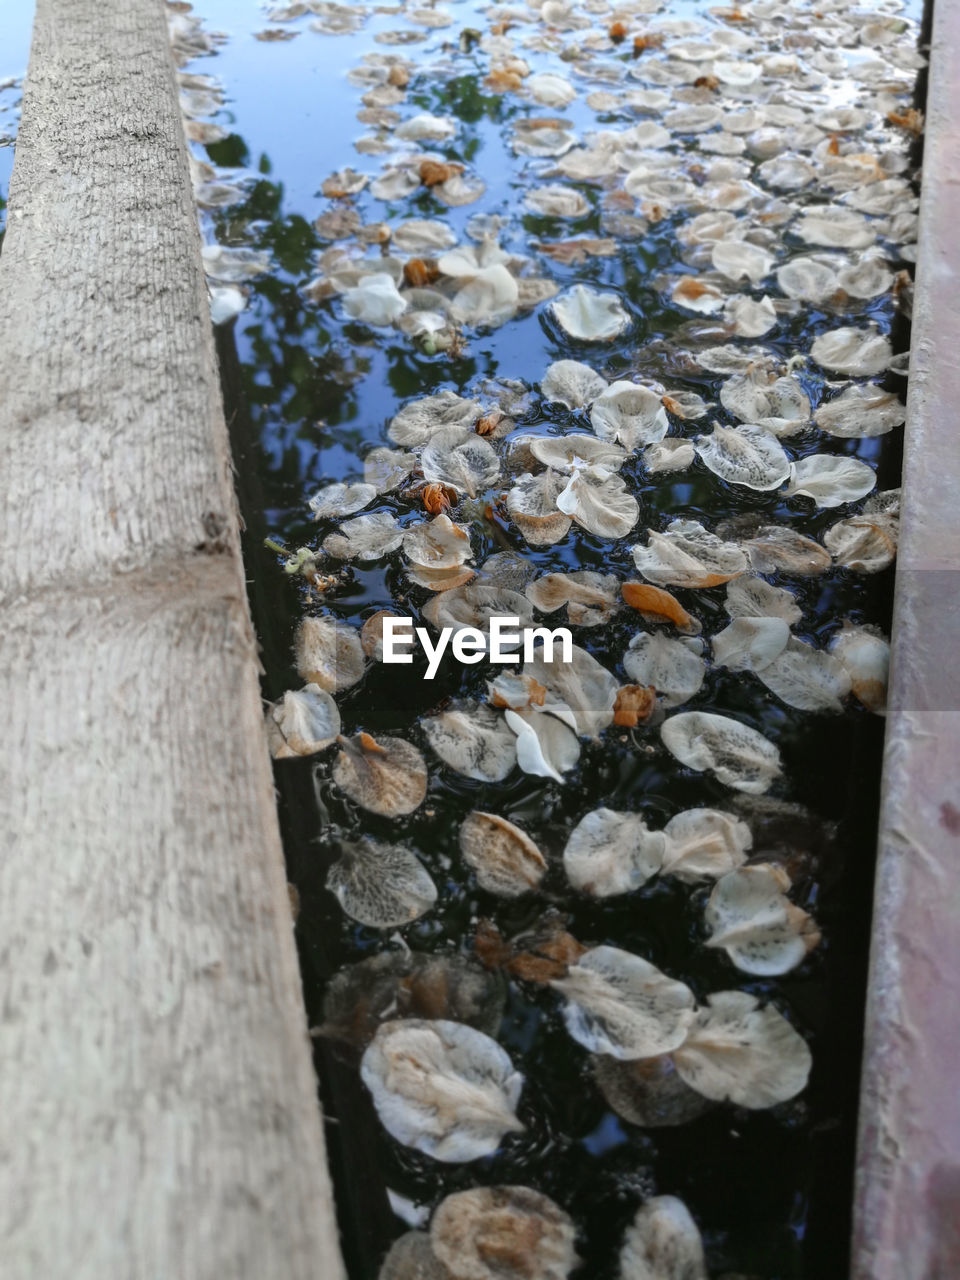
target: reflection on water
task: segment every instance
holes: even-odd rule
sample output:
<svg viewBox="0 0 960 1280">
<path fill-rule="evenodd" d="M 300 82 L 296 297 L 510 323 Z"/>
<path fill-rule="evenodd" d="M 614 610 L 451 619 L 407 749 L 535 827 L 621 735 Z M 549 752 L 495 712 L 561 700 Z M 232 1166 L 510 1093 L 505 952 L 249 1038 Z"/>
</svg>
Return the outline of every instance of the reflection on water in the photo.
<svg viewBox="0 0 960 1280">
<path fill-rule="evenodd" d="M 788 708 L 755 678 L 712 667 L 702 690 L 685 706 L 740 716 L 779 744 L 786 777 L 774 794 L 801 807 L 790 813 L 751 814 L 755 852 L 792 868 L 795 901 L 815 914 L 825 941 L 800 967 L 778 979 L 749 978 L 702 944 L 707 885 L 692 887 L 664 876 L 625 896 L 599 901 L 572 893 L 558 859 L 573 825 L 593 807 L 642 811 L 655 830 L 686 807 L 731 808 L 737 797 L 710 775 L 679 768 L 652 730 L 611 731 L 583 748 L 578 768 L 564 787 L 515 770 L 502 785 L 484 784 L 432 767 L 428 802 L 400 824 L 359 810 L 330 780 L 329 757 L 281 762 L 276 773 L 291 881 L 299 893 L 298 935 L 309 1018 L 317 1026 L 331 974 L 385 947 L 384 937 L 347 919 L 323 884 L 340 836 L 403 839 L 422 854 L 440 891 L 439 905 L 385 944 L 430 953 L 468 952 L 478 917 L 491 918 L 507 938 L 534 926 L 548 904 L 559 908 L 573 937 L 642 954 L 698 996 L 733 987 L 774 1000 L 811 1042 L 815 1065 L 804 1093 L 766 1112 L 720 1106 L 679 1128 L 641 1129 L 614 1116 L 595 1083 L 587 1057 L 568 1037 L 550 989 L 511 980 L 498 1037 L 528 1081 L 518 1111 L 527 1131 L 507 1137 L 496 1155 L 466 1165 L 440 1165 L 387 1136 L 358 1077 L 356 1051 L 324 1036 L 315 1041 L 349 1274 L 373 1280 L 389 1242 L 406 1229 L 386 1193 L 432 1209 L 447 1193 L 479 1185 L 523 1183 L 549 1195 L 576 1218 L 584 1277 L 612 1277 L 622 1233 L 645 1197 L 672 1193 L 687 1202 L 703 1232 L 710 1272 L 777 1278 L 844 1275 L 882 721 L 851 700 L 841 717 Z M 724 380 L 691 361 L 700 322 L 670 302 L 670 285 L 684 269 L 675 236 L 683 216 L 666 216 L 602 257 L 539 268 L 562 289 L 575 282 L 618 290 L 634 320 L 629 334 L 601 348 L 568 340 L 543 306 L 492 330 L 466 331 L 463 351 L 431 355 L 402 333 L 349 320 L 337 299 L 309 303 L 302 292 L 329 245 L 313 224 L 331 205 L 319 192 L 325 177 L 347 164 L 378 174 L 383 157 L 353 152 L 359 92 L 343 76 L 366 53 L 384 50 L 372 37 L 403 25 L 395 10 L 376 10 L 364 30 L 334 39 L 299 27 L 292 41 L 262 42 L 263 11 L 205 0 L 206 28 L 230 31 L 214 62 L 196 61 L 189 71 L 218 74 L 227 102 L 212 118 L 226 135 L 201 150 L 223 180 L 240 180 L 241 199 L 203 216 L 211 240 L 270 252 L 271 270 L 249 281 L 247 310 L 217 331 L 243 511 L 252 603 L 263 649 L 267 698 L 302 684 L 291 662 L 293 631 L 304 610 L 318 611 L 303 584 L 286 578 L 263 538 L 314 548 L 333 525 L 315 526 L 307 502 L 325 480 L 360 477 L 364 450 L 386 443 L 385 426 L 403 403 L 443 388 L 479 394 L 497 378 L 536 384 L 551 361 L 566 356 L 591 362 L 605 377 L 653 380 L 715 403 Z M 384 205 L 365 190 L 353 203 L 365 220 L 443 217 L 462 241 L 476 212 L 503 214 L 502 248 L 518 254 L 570 234 L 558 220 L 518 210 L 526 182 L 509 144 L 511 125 L 530 105 L 484 89 L 489 60 L 473 47 L 459 54 L 461 28 L 485 28 L 490 18 L 479 5 L 460 4 L 453 25 L 399 51 L 425 69 L 432 59 L 455 63 L 455 75 L 415 74 L 401 110 L 456 117 L 456 137 L 429 150 L 482 173 L 488 188 L 480 204 L 443 209 L 427 191 Z M 814 509 L 807 501 L 722 483 L 701 464 L 673 475 L 651 474 L 634 454 L 620 471 L 641 506 L 640 530 L 687 516 L 713 529 L 722 520 L 756 511 L 818 539 L 853 507 Z M 361 683 L 337 698 L 345 733 L 400 734 L 455 695 L 483 698 L 485 671 L 447 664 L 432 684 L 373 662 Z M 507 815 L 548 852 L 550 867 L 538 895 L 506 901 L 480 891 L 458 853 L 458 827 L 471 808 Z M 842 571 L 785 580 L 804 613 L 793 634 L 823 647 L 844 619 L 884 623 L 889 615 L 890 575 Z M 519 550 L 542 572 L 591 568 L 635 579 L 631 537 L 612 543 L 577 530 L 555 546 L 530 550 L 502 514 L 479 505 L 468 514 L 476 564 L 504 548 Z M 413 613 L 426 601 L 394 557 L 337 566 L 342 584 L 322 604 L 356 624 L 387 605 Z M 798 308 L 758 342 L 785 363 L 839 321 L 830 309 Z M 873 439 L 829 439 L 829 452 L 857 457 L 876 468 L 881 491 L 899 483 L 898 433 Z M 639 626 L 623 612 L 607 625 L 578 633 L 576 641 L 611 667 Z M 846 309 L 841 324 L 875 324 L 904 344 L 903 322 L 887 292 Z M 583 414 L 543 408 L 537 396 L 515 416 L 517 431 L 585 429 Z M 724 588 L 680 594 L 710 637 L 727 625 Z M 611 235 L 602 187 L 584 183 L 590 214 L 575 225 L 578 238 Z M 563 114 L 579 133 L 625 123 L 587 108 L 584 90 Z M 794 372 L 815 405 L 832 378 L 808 361 Z M 423 517 L 403 497 L 387 493 L 375 505 L 407 526 Z M 810 429 L 785 442 L 793 460 L 825 450 L 822 434 Z M 669 3 L 669 18 L 703 17 L 707 4 Z M 694 437 L 711 418 L 671 429 Z M 530 52 L 531 64 L 557 69 L 556 59 Z M 784 250 L 794 256 L 810 251 L 795 239 Z"/>
</svg>

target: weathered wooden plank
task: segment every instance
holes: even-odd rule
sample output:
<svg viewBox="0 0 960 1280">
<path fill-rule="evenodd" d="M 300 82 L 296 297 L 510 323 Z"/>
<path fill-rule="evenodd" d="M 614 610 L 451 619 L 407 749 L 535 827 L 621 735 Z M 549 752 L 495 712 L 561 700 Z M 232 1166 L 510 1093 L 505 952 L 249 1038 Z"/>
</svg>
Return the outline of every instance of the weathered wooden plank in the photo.
<svg viewBox="0 0 960 1280">
<path fill-rule="evenodd" d="M 8 1279 L 342 1277 L 314 1078 L 309 1055 L 269 766 L 262 739 L 255 644 L 249 623 L 228 452 L 182 132 L 161 0 L 39 0 L 0 276 L 0 698 L 6 716 L 0 755 L 0 1264 Z"/>
<path fill-rule="evenodd" d="M 960 1268 L 960 1098 L 956 1067 L 960 1033 L 960 665 L 960 523 L 957 500 L 960 472 L 956 425 L 960 391 L 960 247 L 956 233 L 956 195 L 960 180 L 960 7 L 942 0 L 935 5 L 924 157 L 924 171 L 906 435 L 902 521 L 894 615 L 893 650 L 861 1112 L 853 1270 L 858 1280 L 945 1280 Z"/>
</svg>

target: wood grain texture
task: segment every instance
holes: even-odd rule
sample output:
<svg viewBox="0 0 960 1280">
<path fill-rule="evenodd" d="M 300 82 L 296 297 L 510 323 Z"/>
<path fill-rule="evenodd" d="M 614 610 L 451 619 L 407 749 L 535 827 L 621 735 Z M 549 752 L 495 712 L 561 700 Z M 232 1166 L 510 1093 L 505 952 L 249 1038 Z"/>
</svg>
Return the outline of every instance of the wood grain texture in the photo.
<svg viewBox="0 0 960 1280">
<path fill-rule="evenodd" d="M 960 1045 L 960 663 L 960 528 L 957 406 L 960 402 L 960 242 L 957 237 L 957 190 L 960 185 L 960 5 L 939 0 L 934 7 L 905 450 L 901 530 L 892 640 L 892 659 L 861 1107 L 853 1267 L 855 1280 L 946 1280 L 960 1273 L 960 1089 L 957 1084 L 957 1056 Z"/>
<path fill-rule="evenodd" d="M 0 274 L 0 704 L 5 712 L 0 761 L 0 1263 L 5 1280 L 165 1280 L 342 1277 L 315 1082 L 309 1052 L 258 688 L 256 647 L 248 615 L 228 452 L 186 155 L 161 0 L 39 0 Z"/>
</svg>

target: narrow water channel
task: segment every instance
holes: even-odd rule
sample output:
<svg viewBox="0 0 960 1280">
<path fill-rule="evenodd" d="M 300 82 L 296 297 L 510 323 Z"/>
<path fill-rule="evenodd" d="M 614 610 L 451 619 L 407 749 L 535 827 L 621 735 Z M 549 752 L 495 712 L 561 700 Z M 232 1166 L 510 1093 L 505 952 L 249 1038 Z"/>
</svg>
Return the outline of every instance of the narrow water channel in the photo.
<svg viewBox="0 0 960 1280">
<path fill-rule="evenodd" d="M 895 1 L 731 4 L 673 0 L 377 5 L 206 0 L 169 6 L 194 160 L 237 477 L 301 960 L 348 1271 L 353 1280 L 461 1277 L 838 1277 L 845 1276 L 899 477 L 916 208 L 918 6 Z M 385 610 L 438 634 L 512 614 L 525 626 L 568 627 L 576 648 L 570 663 L 491 664 L 384 665 L 378 645 Z"/>
</svg>

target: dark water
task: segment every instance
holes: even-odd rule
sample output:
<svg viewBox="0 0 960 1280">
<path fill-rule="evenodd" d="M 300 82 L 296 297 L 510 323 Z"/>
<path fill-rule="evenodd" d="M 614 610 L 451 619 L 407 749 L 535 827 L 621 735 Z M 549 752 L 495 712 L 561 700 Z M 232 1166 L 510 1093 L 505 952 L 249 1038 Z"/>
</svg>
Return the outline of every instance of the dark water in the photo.
<svg viewBox="0 0 960 1280">
<path fill-rule="evenodd" d="M 734 986 L 774 1000 L 812 1045 L 814 1066 L 809 1087 L 795 1100 L 759 1113 L 724 1105 L 680 1129 L 640 1130 L 613 1115 L 592 1080 L 585 1052 L 568 1037 L 550 991 L 511 983 L 499 1039 L 527 1079 L 519 1113 L 527 1132 L 507 1138 L 497 1155 L 466 1165 L 441 1165 L 394 1142 L 379 1125 L 350 1051 L 318 1038 L 316 1052 L 345 1251 L 351 1280 L 372 1280 L 389 1242 L 407 1228 L 388 1206 L 387 1188 L 424 1206 L 477 1184 L 523 1183 L 545 1192 L 574 1215 L 585 1279 L 611 1277 L 624 1228 L 645 1196 L 674 1193 L 687 1203 L 703 1232 L 711 1274 L 818 1280 L 846 1275 L 861 1031 L 883 722 L 852 701 L 841 717 L 795 711 L 774 698 L 756 678 L 711 668 L 700 692 L 684 706 L 735 714 L 779 744 L 786 768 L 771 794 L 804 807 L 805 815 L 778 821 L 751 818 L 755 853 L 791 859 L 798 902 L 815 913 L 825 940 L 799 968 L 779 980 L 753 980 L 701 945 L 703 905 L 710 890 L 663 879 L 625 897 L 597 902 L 571 892 L 558 861 L 571 826 L 590 808 L 642 809 L 654 829 L 688 806 L 732 807 L 734 794 L 707 775 L 682 770 L 661 745 L 657 730 L 607 731 L 601 743 L 587 745 L 564 786 L 517 772 L 497 787 L 474 783 L 442 767 L 425 747 L 432 778 L 426 804 L 400 824 L 358 810 L 329 783 L 330 756 L 281 763 L 275 770 L 290 878 L 299 895 L 298 939 L 309 1019 L 321 1023 L 323 992 L 332 972 L 385 947 L 383 935 L 349 921 L 323 883 L 341 834 L 401 835 L 418 849 L 441 891 L 437 908 L 402 931 L 406 945 L 420 952 L 467 952 L 477 917 L 492 918 L 507 936 L 533 924 L 548 904 L 563 911 L 577 939 L 634 950 L 703 996 Z M 295 623 L 316 605 L 263 546 L 264 537 L 315 548 L 330 527 L 313 524 L 306 503 L 324 479 L 360 476 L 363 447 L 386 442 L 385 425 L 404 401 L 447 387 L 469 395 L 494 376 L 536 383 L 551 360 L 567 356 L 594 364 L 609 378 L 642 374 L 715 399 L 722 379 L 692 374 L 682 356 L 687 322 L 653 280 L 678 262 L 677 219 L 666 219 L 610 257 L 550 272 L 561 285 L 575 280 L 617 289 L 632 311 L 633 330 L 600 350 L 568 341 L 538 312 L 471 336 L 462 357 L 426 356 L 400 334 L 343 320 L 339 303 L 306 304 L 300 292 L 324 243 L 311 224 L 328 206 L 318 190 L 327 173 L 349 162 L 375 173 L 381 160 L 352 153 L 359 93 L 342 78 L 377 32 L 400 25 L 395 17 L 376 17 L 359 35 L 334 39 L 305 31 L 290 43 L 259 44 L 251 34 L 267 25 L 256 5 L 207 1 L 199 10 L 209 26 L 231 33 L 219 56 L 189 69 L 215 73 L 226 85 L 229 138 L 206 149 L 212 163 L 245 173 L 244 200 L 205 219 L 216 241 L 271 249 L 275 269 L 252 283 L 249 309 L 217 333 L 243 513 L 251 600 L 262 645 L 267 699 L 300 685 L 290 657 Z M 473 214 L 515 208 L 522 186 L 503 125 L 529 107 L 483 91 L 481 64 L 465 59 L 462 74 L 417 77 L 407 102 L 465 122 L 446 158 L 474 162 L 489 184 L 481 203 L 446 211 L 425 194 L 405 202 L 405 216 L 444 217 L 459 233 Z M 729 487 L 697 463 L 688 472 L 650 477 L 633 461 L 622 472 L 641 504 L 641 529 L 689 515 L 712 529 L 724 518 L 756 510 L 816 537 L 854 507 L 812 512 L 810 502 Z M 447 663 L 434 683 L 372 663 L 363 681 L 338 699 L 345 731 L 398 732 L 423 745 L 414 722 L 453 694 L 483 698 L 486 670 Z M 457 854 L 457 825 L 473 807 L 516 820 L 553 862 L 541 895 L 508 903 L 479 891 Z M 818 578 L 788 580 L 805 614 L 794 634 L 823 646 L 846 619 L 887 624 L 893 575 L 859 575 L 840 569 Z M 473 520 L 475 560 L 512 546 L 543 570 L 587 567 L 636 577 L 627 549 L 633 536 L 613 545 L 574 529 L 560 545 L 531 551 L 505 521 Z M 342 587 L 322 604 L 356 623 L 384 606 L 415 613 L 429 596 L 403 579 L 395 561 L 346 569 Z M 899 483 L 899 431 L 878 440 L 828 440 L 812 429 L 785 442 L 794 458 L 820 450 L 855 455 L 877 466 L 879 490 Z M 756 341 L 787 359 L 837 320 L 810 310 Z M 637 627 L 622 614 L 611 626 L 575 632 L 575 640 L 611 666 Z M 724 589 L 677 593 L 711 635 L 725 626 Z M 845 312 L 845 325 L 875 320 L 906 346 L 903 323 L 886 297 Z M 512 222 L 501 243 L 523 252 L 529 235 L 554 239 L 567 232 L 551 220 L 525 216 Z M 454 26 L 400 51 L 417 61 L 472 22 L 470 5 L 457 5 Z M 582 415 L 532 411 L 517 428 L 584 426 Z M 798 373 L 816 405 L 824 376 L 811 364 Z M 371 221 L 392 212 L 364 192 L 357 205 Z M 387 495 L 375 505 L 411 523 L 410 506 Z M 582 129 L 594 122 L 593 114 L 575 103 L 567 114 Z M 602 235 L 599 209 L 575 234 Z M 670 12 L 702 14 L 708 6 L 685 2 Z M 807 251 L 788 231 L 788 250 Z"/>
</svg>

